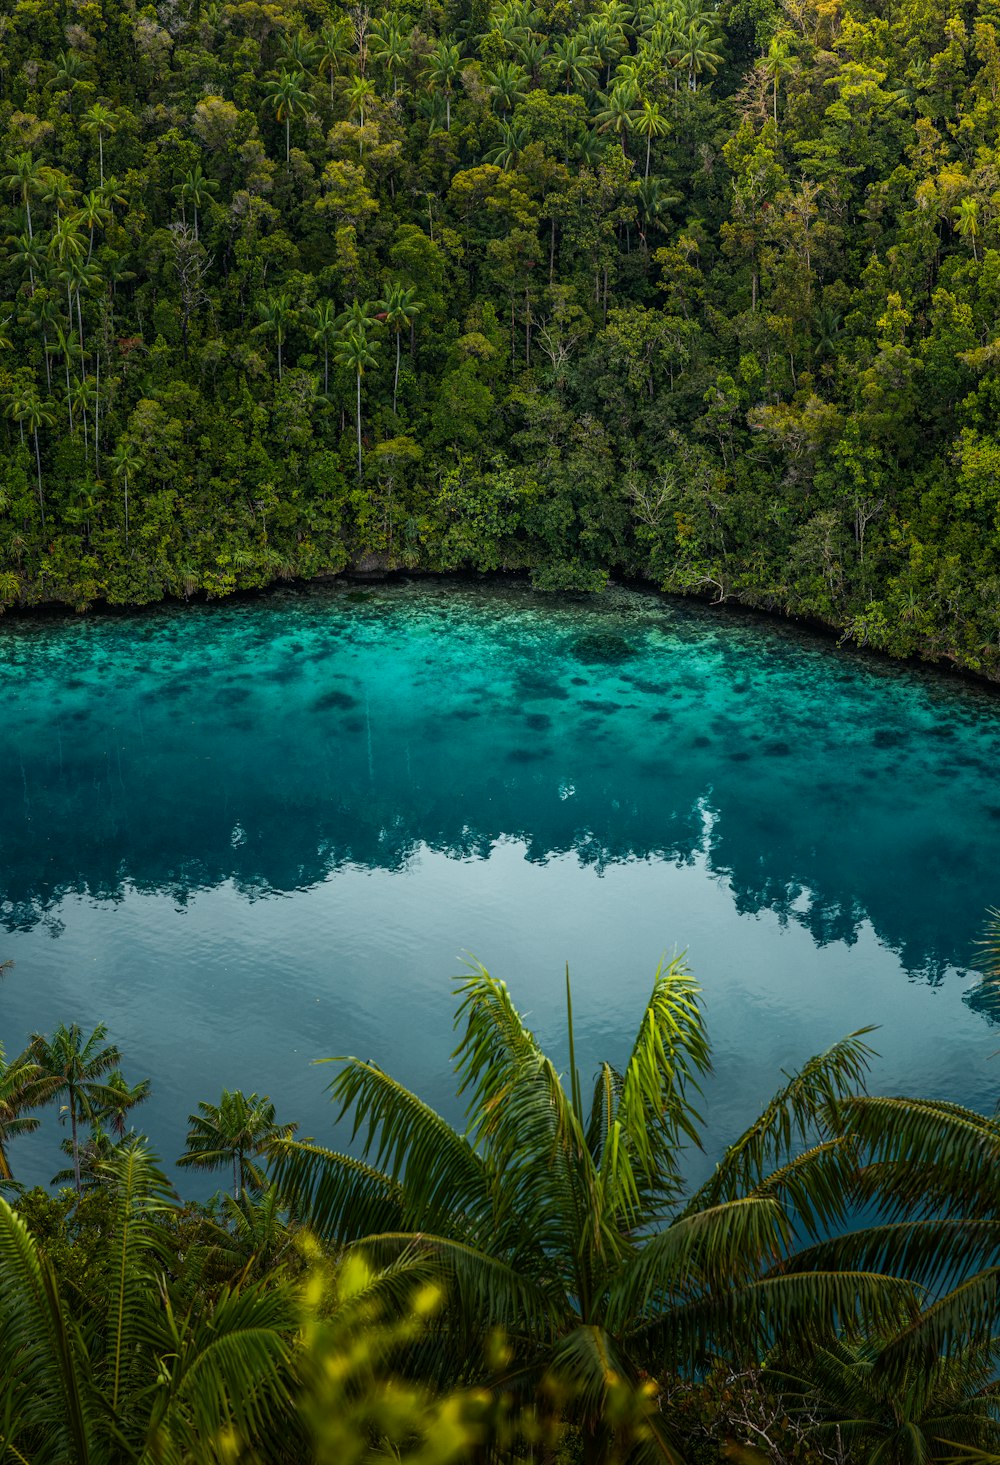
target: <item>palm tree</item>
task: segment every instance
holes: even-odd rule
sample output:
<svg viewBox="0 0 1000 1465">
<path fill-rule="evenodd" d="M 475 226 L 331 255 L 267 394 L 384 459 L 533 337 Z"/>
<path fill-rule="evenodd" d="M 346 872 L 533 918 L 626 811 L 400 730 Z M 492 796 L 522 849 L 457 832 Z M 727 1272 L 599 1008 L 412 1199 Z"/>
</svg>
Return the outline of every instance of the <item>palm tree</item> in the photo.
<svg viewBox="0 0 1000 1465">
<path fill-rule="evenodd" d="M 974 197 L 964 197 L 953 211 L 956 218 L 955 228 L 959 234 L 970 239 L 972 244 L 974 255 L 974 259 L 978 264 L 978 248 L 977 241 L 979 233 L 979 200 Z"/>
<path fill-rule="evenodd" d="M 199 209 L 205 205 L 211 195 L 217 192 L 219 187 L 218 182 L 205 176 L 199 164 L 195 164 L 193 168 L 187 172 L 182 180 L 174 189 L 181 201 L 183 211 L 189 203 L 193 211 L 194 238 L 197 242 L 199 236 Z"/>
<path fill-rule="evenodd" d="M 645 98 L 635 119 L 636 129 L 647 139 L 644 180 L 649 178 L 651 144 L 654 137 L 663 138 L 669 131 L 669 125 L 659 106 Z"/>
<path fill-rule="evenodd" d="M 45 1103 L 51 1096 L 51 1088 L 28 1051 L 6 1062 L 4 1047 L 0 1044 L 0 1182 L 10 1182 L 13 1178 L 7 1152 L 9 1140 L 36 1130 L 41 1121 L 35 1116 L 26 1114 L 25 1111 Z"/>
<path fill-rule="evenodd" d="M 81 117 L 81 127 L 85 132 L 97 136 L 99 148 L 99 167 L 100 187 L 104 187 L 104 167 L 103 144 L 105 134 L 113 135 L 117 129 L 120 114 L 96 101 Z"/>
<path fill-rule="evenodd" d="M 518 101 L 525 96 L 529 78 L 523 67 L 514 62 L 505 61 L 499 63 L 494 70 L 485 74 L 491 91 L 501 105 L 501 111 L 505 114 L 511 111 Z"/>
<path fill-rule="evenodd" d="M 795 70 L 797 62 L 790 49 L 791 33 L 787 31 L 780 31 L 771 40 L 765 60 L 765 69 L 772 82 L 772 106 L 773 120 L 776 128 L 778 121 L 778 97 L 780 77 Z"/>
<path fill-rule="evenodd" d="M 444 94 L 446 105 L 446 131 L 450 132 L 450 105 L 455 82 L 458 78 L 461 67 L 461 55 L 457 45 L 442 38 L 430 56 L 428 74 L 432 86 Z"/>
<path fill-rule="evenodd" d="M 18 193 L 25 211 L 29 241 L 34 238 L 30 204 L 32 196 L 41 193 L 45 183 L 45 165 L 28 151 L 23 151 L 12 158 L 8 165 L 10 170 L 0 181 L 0 187 Z"/>
<path fill-rule="evenodd" d="M 101 1023 L 86 1037 L 78 1024 L 60 1025 L 50 1039 L 34 1033 L 28 1051 L 44 1079 L 50 1083 L 52 1097 L 65 1092 L 67 1102 L 63 1108 L 70 1116 L 75 1186 L 78 1192 L 81 1188 L 78 1125 L 81 1120 L 90 1121 L 105 1107 L 117 1098 L 102 1077 L 121 1063 L 121 1054 L 114 1044 L 105 1044 L 108 1029 Z"/>
<path fill-rule="evenodd" d="M 73 108 L 73 95 L 82 82 L 86 63 L 77 51 L 61 52 L 56 57 L 54 79 L 59 85 L 57 90 L 69 92 L 71 113 Z"/>
<path fill-rule="evenodd" d="M 405 287 L 399 282 L 394 282 L 390 287 L 384 299 L 378 303 L 378 308 L 388 326 L 395 333 L 396 347 L 393 392 L 393 413 L 396 414 L 401 350 L 401 336 L 404 329 L 409 329 L 422 309 L 424 304 L 417 298 L 416 286 Z"/>
<path fill-rule="evenodd" d="M 484 160 L 497 166 L 506 172 L 514 168 L 528 140 L 527 130 L 523 124 L 516 121 L 508 123 L 501 123 L 501 140 L 496 146 L 484 155 Z"/>
<path fill-rule="evenodd" d="M 596 88 L 597 82 L 596 58 L 582 35 L 576 33 L 554 41 L 551 52 L 553 68 L 561 79 L 567 95 L 572 91 L 591 92 Z"/>
<path fill-rule="evenodd" d="M 338 334 L 338 321 L 333 303 L 327 300 L 306 308 L 303 312 L 307 335 L 313 344 L 322 347 L 324 355 L 324 395 L 329 396 L 329 354 Z"/>
<path fill-rule="evenodd" d="M 239 1090 L 223 1091 L 218 1105 L 200 1101 L 197 1114 L 190 1115 L 186 1151 L 175 1163 L 212 1171 L 232 1165 L 235 1200 L 239 1201 L 248 1183 L 256 1189 L 262 1189 L 266 1183 L 265 1171 L 257 1162 L 273 1142 L 290 1138 L 297 1126 L 293 1124 L 278 1125 L 274 1105 L 267 1096 L 259 1097 L 256 1093 L 246 1096 Z"/>
<path fill-rule="evenodd" d="M 374 351 L 374 342 L 370 341 L 367 334 L 367 325 L 362 321 L 348 320 L 338 333 L 335 358 L 338 364 L 346 367 L 356 375 L 356 426 L 358 475 L 360 480 L 362 469 L 361 390 L 361 383 L 364 372 L 378 363 Z"/>
<path fill-rule="evenodd" d="M 823 1450 L 824 1446 L 876 1465 L 914 1465 L 915 1461 L 938 1462 L 956 1459 L 956 1447 L 987 1449 L 1000 1447 L 1000 1400 L 996 1384 L 997 1364 L 1000 1359 L 1000 1338 L 958 1347 L 951 1356 L 941 1356 L 913 1366 L 902 1380 L 896 1369 L 881 1367 L 884 1354 L 893 1347 L 895 1336 L 859 1340 L 836 1339 L 810 1351 L 802 1360 L 773 1362 L 759 1376 L 762 1388 L 776 1392 L 792 1420 L 801 1420 L 805 1440 Z"/>
<path fill-rule="evenodd" d="M 283 362 L 282 353 L 289 326 L 294 317 L 290 295 L 286 292 L 281 292 L 258 304 L 258 314 L 261 322 L 255 329 L 258 333 L 274 336 L 277 348 L 278 381 L 282 379 Z"/>
<path fill-rule="evenodd" d="M 725 1155 L 707 1183 L 687 1194 L 682 1171 L 683 1147 L 697 1142 L 698 1116 L 691 1102 L 710 1059 L 695 986 L 679 960 L 659 969 L 625 1069 L 601 1064 L 587 1111 L 576 1066 L 568 974 L 569 1075 L 567 1088 L 515 1009 L 505 986 L 479 966 L 462 985 L 458 1020 L 465 1028 L 455 1055 L 460 1091 L 469 1095 L 468 1124 L 461 1133 L 369 1060 L 345 1059 L 329 1090 L 365 1142 L 361 1159 L 301 1141 L 276 1144 L 276 1182 L 296 1216 L 323 1238 L 362 1249 L 376 1265 L 406 1253 L 435 1263 L 450 1298 L 451 1329 L 435 1329 L 435 1356 L 465 1370 L 493 1329 L 506 1336 L 509 1361 L 485 1381 L 499 1389 L 537 1386 L 545 1376 L 570 1390 L 579 1405 L 586 1461 L 606 1460 L 612 1427 L 606 1411 L 611 1378 L 635 1382 L 645 1367 L 676 1372 L 693 1366 L 712 1347 L 760 1346 L 776 1334 L 789 1339 L 865 1315 L 896 1318 L 913 1301 L 910 1284 L 877 1271 L 827 1267 L 820 1240 L 845 1221 L 855 1152 L 835 1130 L 836 1105 L 861 1084 L 870 1051 L 857 1033 L 804 1066 Z M 659 1419 L 651 1421 L 661 1458 L 676 1459 Z M 794 1250 L 805 1239 L 820 1256 Z"/>
<path fill-rule="evenodd" d="M 359 158 L 363 156 L 363 140 L 365 120 L 365 110 L 371 100 L 375 95 L 374 82 L 360 74 L 353 77 L 347 89 L 348 111 L 351 118 L 355 116 L 359 117 Z"/>
<path fill-rule="evenodd" d="M 52 426 L 55 421 L 55 416 L 48 403 L 43 402 L 33 388 L 15 396 L 8 409 L 10 415 L 33 436 L 36 461 L 37 487 L 43 534 L 46 526 L 45 509 L 40 457 L 39 428 L 46 426 Z"/>
<path fill-rule="evenodd" d="M 405 67 L 410 55 L 410 47 L 407 39 L 397 24 L 389 24 L 372 38 L 371 51 L 373 58 L 380 62 L 392 83 L 394 97 L 398 94 L 399 86 L 398 77 Z"/>
<path fill-rule="evenodd" d="M 345 17 L 340 17 L 335 21 L 326 24 L 320 32 L 318 44 L 317 69 L 321 77 L 325 72 L 329 74 L 330 82 L 330 105 L 334 100 L 334 77 L 339 72 L 342 63 L 352 50 L 354 41 L 353 29 L 349 20 Z"/>
<path fill-rule="evenodd" d="M 682 30 L 674 47 L 673 56 L 680 66 L 687 70 L 689 90 L 697 90 L 697 79 L 705 70 L 713 74 L 717 71 L 722 59 L 717 40 L 710 27 L 699 20 L 691 23 Z"/>
<path fill-rule="evenodd" d="M 287 71 L 283 70 L 278 78 L 265 84 L 265 93 L 275 113 L 277 120 L 285 122 L 286 148 L 286 166 L 290 161 L 290 125 L 292 117 L 296 115 L 305 115 L 308 107 L 308 94 L 304 86 L 307 80 L 304 72 L 300 70 Z"/>
<path fill-rule="evenodd" d="M 86 262 L 90 262 L 93 250 L 95 229 L 104 227 L 112 217 L 112 213 L 105 200 L 102 191 L 93 190 L 82 198 L 80 208 L 75 217 L 76 222 L 89 232 L 89 243 Z"/>
<path fill-rule="evenodd" d="M 600 132 L 613 131 L 618 135 L 624 156 L 628 157 L 627 137 L 635 121 L 635 109 L 639 99 L 638 85 L 630 78 L 624 78 L 617 82 L 605 100 L 605 106 L 594 115 Z"/>
<path fill-rule="evenodd" d="M 35 286 L 35 271 L 41 272 L 45 269 L 46 259 L 41 243 L 26 233 L 8 240 L 7 243 L 14 246 L 11 250 L 10 257 L 13 263 L 28 274 L 30 293 L 34 296 Z"/>
<path fill-rule="evenodd" d="M 122 480 L 124 493 L 125 546 L 128 547 L 129 529 L 129 482 L 141 466 L 141 460 L 132 445 L 126 438 L 120 439 L 110 459 L 113 476 Z"/>
<path fill-rule="evenodd" d="M 114 1096 L 108 1098 L 97 1115 L 98 1121 L 109 1123 L 113 1134 L 119 1143 L 125 1140 L 126 1133 L 125 1119 L 130 1111 L 147 1100 L 151 1090 L 151 1080 L 143 1079 L 132 1085 L 128 1084 L 120 1070 L 115 1069 L 108 1076 L 105 1086 L 108 1094 Z"/>
</svg>

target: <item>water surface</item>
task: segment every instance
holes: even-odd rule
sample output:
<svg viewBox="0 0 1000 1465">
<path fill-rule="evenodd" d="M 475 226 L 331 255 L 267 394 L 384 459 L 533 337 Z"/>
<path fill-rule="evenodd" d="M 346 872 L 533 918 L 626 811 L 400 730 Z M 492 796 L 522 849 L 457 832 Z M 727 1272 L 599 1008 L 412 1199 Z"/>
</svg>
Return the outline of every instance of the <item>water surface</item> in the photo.
<svg viewBox="0 0 1000 1465">
<path fill-rule="evenodd" d="M 971 971 L 987 905 L 1000 902 L 1000 701 L 992 693 L 857 656 L 792 630 L 622 590 L 591 602 L 563 603 L 521 589 L 420 583 L 365 590 L 286 591 L 249 603 L 178 608 L 124 617 L 0 623 L 0 956 L 17 962 L 0 991 L 0 1033 L 9 1051 L 60 1021 L 107 1022 L 133 1076 L 151 1075 L 155 1092 L 141 1119 L 167 1157 L 181 1151 L 187 1112 L 226 1085 L 268 1091 L 305 1132 L 330 1138 L 321 1055 L 371 1056 L 457 1118 L 449 1069 L 454 980 L 468 951 L 501 975 L 557 1058 L 563 1057 L 562 970 L 571 962 L 584 1068 L 624 1057 L 660 955 L 683 948 L 704 989 L 717 1073 L 706 1095 L 709 1154 L 749 1120 L 789 1068 L 852 1028 L 880 1023 L 874 1085 L 992 1106 L 999 1081 L 988 994 Z M 39 1139 L 20 1142 L 12 1155 L 22 1179 L 48 1179 L 59 1131 L 51 1120 Z"/>
</svg>

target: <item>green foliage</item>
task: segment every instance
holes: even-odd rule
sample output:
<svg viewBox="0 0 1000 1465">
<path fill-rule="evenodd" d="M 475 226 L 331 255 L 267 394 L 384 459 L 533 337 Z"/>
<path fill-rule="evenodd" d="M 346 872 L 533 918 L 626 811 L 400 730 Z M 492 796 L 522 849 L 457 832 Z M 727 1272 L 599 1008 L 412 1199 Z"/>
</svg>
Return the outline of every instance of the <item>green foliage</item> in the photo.
<svg viewBox="0 0 1000 1465">
<path fill-rule="evenodd" d="M 521 569 L 543 588 L 592 593 L 615 574 L 824 621 L 860 643 L 1000 674 L 1000 522 L 996 510 L 1000 240 L 996 193 L 1000 45 L 992 11 L 935 12 L 907 3 L 887 20 L 864 0 L 727 3 L 480 4 L 343 12 L 311 0 L 139 9 L 123 0 L 81 5 L 63 19 L 31 0 L 4 0 L 0 316 L 0 605 L 142 603 L 167 595 L 216 594 L 365 563 L 433 569 Z"/>
</svg>

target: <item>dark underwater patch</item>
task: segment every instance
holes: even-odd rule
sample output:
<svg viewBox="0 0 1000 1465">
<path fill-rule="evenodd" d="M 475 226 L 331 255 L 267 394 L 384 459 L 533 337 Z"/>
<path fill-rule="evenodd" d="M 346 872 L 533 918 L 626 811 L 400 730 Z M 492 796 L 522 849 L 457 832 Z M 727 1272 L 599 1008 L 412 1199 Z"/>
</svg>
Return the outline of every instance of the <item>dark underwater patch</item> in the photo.
<svg viewBox="0 0 1000 1465">
<path fill-rule="evenodd" d="M 335 710 L 346 711 L 359 705 L 358 699 L 338 689 L 333 689 L 318 696 L 312 704 L 312 710 L 320 712 Z"/>
<path fill-rule="evenodd" d="M 573 648 L 573 652 L 577 659 L 587 664 L 602 665 L 614 665 L 633 658 L 636 650 L 626 638 L 616 633 L 608 632 L 599 633 L 595 632 L 579 637 Z"/>
</svg>

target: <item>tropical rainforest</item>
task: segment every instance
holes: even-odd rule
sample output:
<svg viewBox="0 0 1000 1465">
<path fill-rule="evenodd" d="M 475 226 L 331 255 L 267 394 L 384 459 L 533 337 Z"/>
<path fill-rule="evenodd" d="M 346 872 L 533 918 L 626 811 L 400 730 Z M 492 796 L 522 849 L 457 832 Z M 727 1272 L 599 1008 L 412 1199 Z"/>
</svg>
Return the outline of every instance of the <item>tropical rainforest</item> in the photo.
<svg viewBox="0 0 1000 1465">
<path fill-rule="evenodd" d="M 998 394 L 1000 20 L 989 0 L 540 0 L 406 0 L 350 9 L 328 0 L 8 0 L 0 2 L 1 465 L 0 606 L 141 604 L 167 596 L 214 595 L 353 568 L 526 573 L 542 589 L 598 591 L 610 574 L 822 621 L 861 644 L 1000 675 L 1000 576 Z"/>
<path fill-rule="evenodd" d="M 896 1465 L 956 1461 L 992 1465 L 1000 1451 L 999 1121 L 952 1104 L 867 1094 L 868 1034 L 851 1034 L 795 1071 L 700 1185 L 689 1182 L 685 1154 L 699 1143 L 698 1089 L 711 1064 L 697 987 L 680 960 L 658 969 L 624 1068 L 602 1064 L 586 1097 L 575 1057 L 571 986 L 566 978 L 569 1072 L 562 1078 L 523 1022 L 504 984 L 476 965 L 458 986 L 456 1081 L 467 1105 L 465 1127 L 456 1128 L 371 1060 L 339 1059 L 329 1091 L 340 1118 L 353 1116 L 344 1151 L 298 1135 L 266 1097 L 234 1091 L 197 1105 L 178 1165 L 222 1173 L 224 1187 L 209 1204 L 182 1204 L 132 1120 L 150 1086 L 127 1081 L 106 1030 L 61 1026 L 0 1067 L 0 1226 L 0 1461 L 52 1465 L 245 1461 L 329 1465 L 394 1458 L 410 1465 L 535 1461 L 558 1465 L 735 1460 L 748 1465 Z M 55 1101 L 69 1127 L 62 1191 L 19 1188 L 11 1171 L 12 1149 Z"/>
</svg>

